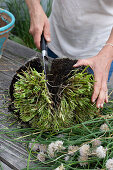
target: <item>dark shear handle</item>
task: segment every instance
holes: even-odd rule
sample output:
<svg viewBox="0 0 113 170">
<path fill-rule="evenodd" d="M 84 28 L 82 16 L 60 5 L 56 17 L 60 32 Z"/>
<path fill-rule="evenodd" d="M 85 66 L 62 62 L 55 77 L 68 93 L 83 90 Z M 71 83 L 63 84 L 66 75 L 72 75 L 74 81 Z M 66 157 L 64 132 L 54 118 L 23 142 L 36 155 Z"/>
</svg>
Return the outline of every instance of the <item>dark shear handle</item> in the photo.
<svg viewBox="0 0 113 170">
<path fill-rule="evenodd" d="M 41 39 L 41 45 L 40 43 L 41 47 L 41 51 L 46 50 L 47 52 L 47 43 L 44 37 L 44 34 L 42 32 Z"/>
</svg>

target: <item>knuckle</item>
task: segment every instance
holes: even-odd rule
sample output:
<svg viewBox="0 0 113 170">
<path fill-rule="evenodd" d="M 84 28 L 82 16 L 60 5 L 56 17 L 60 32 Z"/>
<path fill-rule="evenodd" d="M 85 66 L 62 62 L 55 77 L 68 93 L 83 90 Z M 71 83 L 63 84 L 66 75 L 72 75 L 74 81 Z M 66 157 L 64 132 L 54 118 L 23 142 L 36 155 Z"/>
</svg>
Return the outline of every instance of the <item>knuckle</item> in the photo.
<svg viewBox="0 0 113 170">
<path fill-rule="evenodd" d="M 99 93 L 95 92 L 94 93 L 93 97 L 96 98 L 97 98 L 98 94 Z"/>
<path fill-rule="evenodd" d="M 94 94 L 97 95 L 100 93 L 100 86 L 96 86 L 95 88 L 94 86 Z"/>
<path fill-rule="evenodd" d="M 35 26 L 31 28 L 30 27 L 29 33 L 33 35 L 37 33 L 40 34 L 41 34 L 42 31 L 40 27 L 36 26 Z"/>
<path fill-rule="evenodd" d="M 98 98 L 100 103 L 103 103 L 105 98 L 106 97 L 99 96 L 99 98 Z"/>
<path fill-rule="evenodd" d="M 30 27 L 29 32 L 32 36 L 33 32 L 33 29 L 31 28 Z"/>
<path fill-rule="evenodd" d="M 95 89 L 94 90 L 93 95 L 96 96 L 100 95 L 99 94 L 99 90 Z"/>
<path fill-rule="evenodd" d="M 50 25 L 49 22 L 46 22 L 44 27 L 46 31 L 47 29 L 49 33 L 50 29 Z"/>
<path fill-rule="evenodd" d="M 106 83 L 102 83 L 101 91 L 106 92 L 108 91 L 107 86 L 107 84 Z"/>
<path fill-rule="evenodd" d="M 36 33 L 40 33 L 41 35 L 41 31 L 42 32 L 40 27 L 36 26 L 34 28 L 34 32 Z"/>
<path fill-rule="evenodd" d="M 101 88 L 101 84 L 99 82 L 95 82 L 94 87 L 95 92 L 96 91 Z"/>
<path fill-rule="evenodd" d="M 46 35 L 50 35 L 50 29 L 47 27 L 45 27 L 44 30 L 44 34 Z"/>
<path fill-rule="evenodd" d="M 44 32 L 44 34 L 46 37 L 50 36 L 50 33 L 48 32 Z"/>
<path fill-rule="evenodd" d="M 102 91 L 101 90 L 99 97 L 99 99 L 100 103 L 104 103 L 106 97 L 106 93 L 105 93 Z"/>
<path fill-rule="evenodd" d="M 106 90 L 103 86 L 101 89 L 101 92 L 105 93 L 106 91 Z"/>
</svg>

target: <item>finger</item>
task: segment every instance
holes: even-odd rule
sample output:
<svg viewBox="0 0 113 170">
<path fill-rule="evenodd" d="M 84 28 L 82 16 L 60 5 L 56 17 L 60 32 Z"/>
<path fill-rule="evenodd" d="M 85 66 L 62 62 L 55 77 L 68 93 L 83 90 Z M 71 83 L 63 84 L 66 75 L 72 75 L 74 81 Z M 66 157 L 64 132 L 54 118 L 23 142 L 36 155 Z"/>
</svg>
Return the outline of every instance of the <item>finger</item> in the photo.
<svg viewBox="0 0 113 170">
<path fill-rule="evenodd" d="M 95 81 L 94 85 L 94 89 L 92 97 L 92 102 L 95 102 L 98 97 L 98 96 L 100 92 L 102 79 L 102 73 L 98 74 L 97 72 L 95 73 L 94 71 L 94 77 Z"/>
<path fill-rule="evenodd" d="M 50 25 L 48 21 L 45 23 L 44 30 L 44 36 L 47 42 L 50 42 L 51 41 L 50 34 Z"/>
<path fill-rule="evenodd" d="M 102 79 L 101 83 L 101 87 L 97 102 L 96 104 L 99 109 L 99 107 L 102 108 L 104 103 L 104 102 L 108 102 L 108 94 L 107 83 L 109 71 L 107 71 L 101 76 L 103 76 Z"/>
<path fill-rule="evenodd" d="M 31 19 L 30 22 L 30 27 L 29 32 L 32 36 L 33 34 L 33 23 Z"/>
<path fill-rule="evenodd" d="M 104 104 L 106 98 L 107 88 L 107 82 L 105 79 L 103 82 L 102 80 L 100 92 L 98 98 L 97 103 L 96 104 L 98 108 L 103 108 L 103 104 Z"/>
<path fill-rule="evenodd" d="M 90 63 L 88 59 L 80 59 L 82 60 L 78 60 L 76 64 L 73 65 L 73 67 L 78 67 L 84 65 L 85 66 L 90 65 Z"/>
<path fill-rule="evenodd" d="M 108 90 L 107 90 L 105 99 L 105 103 L 108 103 Z"/>
<path fill-rule="evenodd" d="M 32 25 L 29 30 L 29 32 L 32 36 L 33 34 L 33 32 Z"/>
<path fill-rule="evenodd" d="M 105 103 L 108 103 L 108 91 L 107 84 L 109 72 L 105 72 L 106 80 L 106 90 L 105 99 Z M 109 66 L 109 68 L 110 68 L 110 67 Z"/>
<path fill-rule="evenodd" d="M 111 64 L 109 64 L 107 70 L 109 71 L 105 72 L 106 76 L 106 81 L 108 81 L 109 72 Z M 105 102 L 108 103 L 108 89 L 107 87 L 106 95 Z"/>
<path fill-rule="evenodd" d="M 108 92 L 107 83 L 109 72 L 110 66 L 108 64 L 108 68 L 107 71 L 105 71 L 103 78 L 102 85 L 102 89 L 104 89 L 105 93 L 104 102 L 107 103 L 108 103 Z M 100 92 L 101 94 L 101 91 Z M 100 102 L 101 102 L 101 101 L 100 100 Z"/>
<path fill-rule="evenodd" d="M 41 36 L 42 32 L 36 32 L 33 37 L 34 37 L 34 42 L 37 48 L 40 49 L 41 47 L 40 46 Z"/>
</svg>

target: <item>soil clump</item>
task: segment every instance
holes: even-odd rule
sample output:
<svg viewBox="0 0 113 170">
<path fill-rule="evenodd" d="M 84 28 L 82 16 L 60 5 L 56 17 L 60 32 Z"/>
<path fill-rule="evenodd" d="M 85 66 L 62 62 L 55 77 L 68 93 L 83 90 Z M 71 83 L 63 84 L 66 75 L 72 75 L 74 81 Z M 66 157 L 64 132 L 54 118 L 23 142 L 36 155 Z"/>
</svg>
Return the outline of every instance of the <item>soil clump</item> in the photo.
<svg viewBox="0 0 113 170">
<path fill-rule="evenodd" d="M 1 19 L 3 18 L 0 18 L 0 28 L 6 26 L 8 24 L 6 22 Z"/>
</svg>

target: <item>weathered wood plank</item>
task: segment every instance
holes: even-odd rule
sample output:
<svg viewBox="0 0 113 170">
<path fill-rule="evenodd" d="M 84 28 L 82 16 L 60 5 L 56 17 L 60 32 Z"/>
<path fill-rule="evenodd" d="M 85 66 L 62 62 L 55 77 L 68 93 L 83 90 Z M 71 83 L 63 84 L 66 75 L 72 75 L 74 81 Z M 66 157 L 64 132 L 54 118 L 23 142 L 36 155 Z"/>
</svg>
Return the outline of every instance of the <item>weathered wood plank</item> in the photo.
<svg viewBox="0 0 113 170">
<path fill-rule="evenodd" d="M 20 144 L 14 144 L 13 142 L 3 139 L 1 139 L 1 152 L 0 156 L 12 165 L 18 169 L 20 169 L 21 167 L 21 169 L 26 167 L 27 164 L 28 154 L 24 148 L 21 148 L 23 147 L 18 145 Z M 8 137 L 4 135 L 2 137 L 6 138 Z"/>
<path fill-rule="evenodd" d="M 8 40 L 5 47 L 2 58 L 0 60 L 0 71 L 4 72 L 6 74 L 11 76 L 12 78 L 13 76 L 20 67 L 20 66 L 24 65 L 27 61 L 33 59 L 31 58 L 40 57 L 41 59 L 41 54 L 27 47 L 21 45 L 10 40 Z"/>
<path fill-rule="evenodd" d="M 10 40 L 8 40 L 5 47 L 3 54 L 4 57 L 7 58 L 8 58 L 15 63 L 16 62 L 21 63 L 19 64 L 23 64 L 30 59 L 32 59 L 34 57 L 40 57 L 41 54 L 40 53 L 33 50 L 27 47 L 21 45 Z"/>
<path fill-rule="evenodd" d="M 1 161 L 0 162 L 0 170 L 11 170 L 13 169 L 9 167 Z"/>
<path fill-rule="evenodd" d="M 4 94 L 4 90 L 7 90 L 9 89 L 9 86 L 12 79 L 12 77 L 10 77 L 6 74 L 2 72 L 0 72 L 0 89 L 2 89 Z"/>
<path fill-rule="evenodd" d="M 4 100 L 4 95 L 6 95 L 8 94 L 8 90 L 13 76 L 18 68 L 23 65 L 30 59 L 36 56 L 37 55 L 36 51 L 33 50 L 16 43 L 15 43 L 12 41 L 8 40 L 6 44 L 5 50 L 4 50 L 2 58 L 0 60 L 0 112 L 5 113 L 7 116 L 8 112 L 8 109 L 6 104 L 4 109 L 2 106 L 4 105 L 4 101 L 8 101 L 8 97 L 7 96 Z M 2 163 L 2 164 L 5 169 L 6 170 L 10 170 L 10 164 L 15 167 L 15 170 L 18 169 L 20 170 L 21 169 L 26 167 L 27 163 L 28 154 L 23 145 L 19 143 L 15 143 L 11 141 L 4 139 L 9 137 L 5 135 L 0 135 L 0 155 L 1 159 L 6 160 L 9 164 L 6 165 Z M 8 127 L 9 123 L 7 121 L 7 117 L 2 114 L 0 114 L 0 129 L 2 129 Z M 6 119 L 4 122 L 4 124 L 2 120 Z"/>
<path fill-rule="evenodd" d="M 11 77 L 15 74 L 16 70 L 20 67 L 21 64 L 20 63 L 16 63 L 15 61 L 15 63 L 9 59 L 8 58 L 4 58 L 4 57 L 0 59 L 0 74 L 1 72 L 9 76 L 10 77 Z"/>
<path fill-rule="evenodd" d="M 22 61 L 26 61 L 34 56 L 36 56 L 37 52 L 27 47 L 21 45 L 10 40 L 8 40 L 5 47 L 4 51 L 3 56 L 8 57 L 12 60 L 14 59 L 15 61 L 15 58 L 18 62 L 22 63 Z"/>
</svg>

